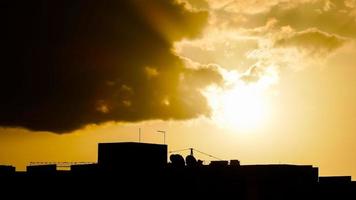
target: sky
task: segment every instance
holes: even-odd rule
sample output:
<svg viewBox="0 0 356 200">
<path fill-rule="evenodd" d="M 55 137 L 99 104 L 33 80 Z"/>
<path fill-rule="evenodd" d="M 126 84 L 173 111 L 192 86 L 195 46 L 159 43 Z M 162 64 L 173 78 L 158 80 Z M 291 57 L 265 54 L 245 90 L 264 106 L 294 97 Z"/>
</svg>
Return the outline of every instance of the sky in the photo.
<svg viewBox="0 0 356 200">
<path fill-rule="evenodd" d="M 356 89 L 356 60 L 352 58 L 356 53 L 356 0 L 255 0 L 251 1 L 229 0 L 177 0 L 85 1 L 78 0 L 46 1 L 42 0 L 24 1 L 1 1 L 0 22 L 2 26 L 1 38 L 0 121 L 0 164 L 15 165 L 19 171 L 31 162 L 97 162 L 97 143 L 102 142 L 138 141 L 138 132 L 141 127 L 141 142 L 163 143 L 163 129 L 170 151 L 192 147 L 222 159 L 239 159 L 242 164 L 297 164 L 318 166 L 320 175 L 352 175 L 354 181 L 356 176 L 356 160 L 352 153 L 356 151 Z M 212 158 L 196 154 L 197 157 L 208 162 Z"/>
</svg>

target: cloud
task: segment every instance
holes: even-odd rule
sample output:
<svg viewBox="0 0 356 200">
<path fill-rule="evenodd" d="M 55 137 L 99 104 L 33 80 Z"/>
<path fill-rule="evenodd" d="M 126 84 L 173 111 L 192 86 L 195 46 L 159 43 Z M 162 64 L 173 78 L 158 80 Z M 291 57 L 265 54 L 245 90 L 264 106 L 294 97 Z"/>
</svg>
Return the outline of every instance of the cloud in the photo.
<svg viewBox="0 0 356 200">
<path fill-rule="evenodd" d="M 161 0 L 149 1 L 138 0 L 126 1 L 104 0 L 100 1 L 68 0 L 40 1 L 3 0 L 1 4 L 0 21 L 2 25 L 0 55 L 1 74 L 0 85 L 1 96 L 0 103 L 0 126 L 9 127 L 22 127 L 33 130 L 50 131 L 60 133 L 69 132 L 89 124 L 111 121 L 132 122 L 153 119 L 187 119 L 209 114 L 210 110 L 205 98 L 200 91 L 202 87 L 221 81 L 220 73 L 212 68 L 187 68 L 182 60 L 171 50 L 173 42 L 198 36 L 207 22 L 208 13 L 203 11 L 190 11 L 174 1 Z M 199 83 L 190 84 L 193 77 L 198 77 Z M 182 75 L 191 78 L 181 79 Z"/>
<path fill-rule="evenodd" d="M 241 80 L 247 83 L 252 83 L 256 82 L 260 79 L 261 75 L 261 71 L 260 73 L 259 70 L 257 66 L 253 66 L 248 70 L 247 71 L 247 72 L 240 77 Z"/>
<path fill-rule="evenodd" d="M 203 65 L 216 64 L 225 68 L 230 69 L 234 69 L 239 68 L 239 71 L 244 71 L 251 66 L 255 62 L 252 60 L 246 59 L 245 55 L 250 51 L 254 49 L 258 48 L 258 41 L 253 37 L 247 37 L 239 32 L 213 28 L 210 27 L 205 30 L 203 37 L 197 39 L 191 40 L 185 40 L 175 43 L 175 51 L 180 55 L 195 61 Z"/>
<path fill-rule="evenodd" d="M 185 4 L 188 9 L 197 10 L 207 10 L 209 9 L 209 5 L 207 1 L 205 0 L 177 0 L 180 2 L 186 3 Z"/>
<path fill-rule="evenodd" d="M 356 0 L 345 0 L 344 3 L 346 7 L 351 8 L 355 8 L 356 6 Z"/>
<path fill-rule="evenodd" d="M 266 23 L 266 21 L 272 18 L 278 20 L 280 26 L 289 26 L 298 31 L 306 30 L 313 27 L 325 32 L 332 34 L 336 34 L 345 37 L 355 38 L 356 32 L 356 22 L 354 12 L 351 1 L 347 3 L 343 1 L 333 0 L 311 0 L 298 3 L 287 2 L 274 5 L 266 12 L 255 13 L 243 16 L 247 19 L 243 26 L 247 28 L 252 28 L 262 26 Z"/>
<path fill-rule="evenodd" d="M 206 0 L 211 8 L 215 10 L 224 10 L 228 12 L 240 13 L 251 14 L 266 13 L 270 12 L 273 8 L 277 6 L 283 9 L 288 9 L 295 8 L 302 5 L 302 6 L 307 5 L 314 4 L 320 6 L 321 10 L 327 11 L 336 6 L 337 3 L 333 3 L 337 0 L 279 0 L 255 0 L 251 1 L 229 0 Z M 352 0 L 345 0 L 348 1 L 354 1 Z M 344 2 L 346 3 L 351 4 L 348 2 Z"/>
<path fill-rule="evenodd" d="M 280 26 L 289 26 L 298 31 L 306 30 L 306 29 L 314 27 L 325 32 L 339 35 L 345 37 L 355 38 L 356 32 L 356 1 L 350 0 L 338 1 L 340 0 L 267 0 L 246 1 L 232 0 L 207 0 L 210 7 L 210 24 L 220 28 L 237 29 L 251 29 L 264 26 L 270 19 L 276 19 L 279 23 Z"/>
<path fill-rule="evenodd" d="M 175 45 L 177 53 L 194 61 L 204 64 L 217 64 L 229 70 L 236 70 L 242 73 L 248 71 L 256 66 L 261 70 L 260 74 L 264 74 L 264 69 L 272 67 L 279 70 L 283 68 L 298 70 L 311 66 L 319 66 L 324 65 L 327 58 L 338 49 L 352 40 L 353 34 L 354 21 L 349 12 L 353 2 L 347 2 L 348 8 L 343 1 L 321 0 L 304 0 L 300 1 L 288 0 L 280 0 L 266 1 L 262 0 L 254 1 L 242 1 L 226 0 L 220 1 L 208 0 L 210 14 L 209 23 L 202 37 L 192 40 L 179 42 Z M 260 77 L 247 75 L 241 78 L 248 82 L 252 82 Z"/>
<path fill-rule="evenodd" d="M 313 55 L 326 55 L 341 47 L 347 41 L 346 39 L 336 35 L 326 33 L 315 28 L 310 28 L 303 31 L 298 32 L 294 32 L 290 30 L 291 32 L 286 37 L 277 39 L 275 42 L 275 47 L 296 47 Z"/>
</svg>

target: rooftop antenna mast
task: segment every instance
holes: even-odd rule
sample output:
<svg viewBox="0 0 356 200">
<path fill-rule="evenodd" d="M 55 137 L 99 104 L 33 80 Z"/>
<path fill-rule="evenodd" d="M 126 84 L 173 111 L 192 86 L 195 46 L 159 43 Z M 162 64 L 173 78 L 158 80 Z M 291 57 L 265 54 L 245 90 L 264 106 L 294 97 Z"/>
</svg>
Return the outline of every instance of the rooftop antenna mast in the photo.
<svg viewBox="0 0 356 200">
<path fill-rule="evenodd" d="M 141 143 L 141 128 L 139 128 L 139 134 L 138 132 L 139 136 L 139 143 Z"/>
</svg>

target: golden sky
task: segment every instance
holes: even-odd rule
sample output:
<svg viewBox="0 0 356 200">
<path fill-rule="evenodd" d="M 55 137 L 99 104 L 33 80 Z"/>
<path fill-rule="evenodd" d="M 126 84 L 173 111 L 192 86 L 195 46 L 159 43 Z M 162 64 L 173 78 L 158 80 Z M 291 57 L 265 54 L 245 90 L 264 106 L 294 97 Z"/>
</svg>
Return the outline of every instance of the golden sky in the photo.
<svg viewBox="0 0 356 200">
<path fill-rule="evenodd" d="M 60 90 L 50 99 L 47 95 L 43 102 L 22 106 L 22 101 L 1 101 L 4 112 L 12 117 L 1 117 L 0 142 L 0 164 L 12 164 L 22 171 L 30 161 L 81 161 L 96 162 L 98 142 L 138 141 L 138 128 L 142 129 L 142 142 L 163 143 L 163 135 L 156 130 L 165 130 L 170 151 L 192 147 L 224 159 L 239 159 L 242 164 L 280 163 L 297 164 L 310 164 L 319 167 L 320 175 L 351 175 L 356 178 L 356 159 L 353 154 L 356 150 L 356 77 L 356 42 L 356 0 L 256 0 L 252 1 L 230 0 L 183 0 L 167 5 L 160 0 L 156 3 L 142 4 L 136 0 L 129 6 L 134 8 L 135 15 L 127 14 L 132 21 L 118 23 L 132 34 L 107 28 L 112 24 L 104 24 L 105 33 L 113 31 L 121 37 L 133 41 L 119 42 L 108 45 L 106 40 L 96 39 L 92 41 L 92 35 L 87 35 L 79 42 L 67 38 L 63 39 L 71 50 L 62 64 L 73 64 L 72 55 L 85 63 L 103 64 L 122 63 L 105 68 L 105 72 L 95 69 L 77 78 L 75 84 L 61 85 L 52 88 Z M 54 74 L 63 72 L 59 70 L 49 71 L 56 80 L 71 81 L 71 77 L 67 78 L 73 69 L 69 68 L 58 77 Z M 56 50 L 45 55 L 54 56 L 43 62 L 57 59 L 59 49 L 68 47 L 56 44 Z M 80 65 L 75 73 L 82 73 L 87 65 Z M 118 38 L 113 34 L 108 36 L 110 42 Z M 61 93 L 61 89 L 73 86 L 71 90 Z M 21 112 L 11 109 L 15 105 L 21 108 Z M 58 116 L 54 117 L 46 112 L 58 112 Z M 75 100 L 63 98 L 75 94 Z M 14 120 L 13 113 L 24 118 Z M 39 102 L 35 97 L 27 97 L 33 102 Z M 118 78 L 111 75 L 116 73 L 123 74 Z M 29 120 L 24 117 L 33 117 L 39 120 Z M 79 34 L 75 28 L 70 34 Z M 52 103 L 53 99 L 59 99 L 59 103 Z M 44 120 L 48 122 L 45 126 L 40 123 Z M 210 160 L 202 155 L 201 160 Z M 36 82 L 34 88 L 43 82 Z M 83 88 L 93 91 L 94 95 Z M 127 49 L 122 50 L 114 45 Z M 77 55 L 76 49 L 82 53 Z M 25 87 L 25 91 L 33 91 Z M 82 92 L 74 92 L 78 88 Z M 57 106 L 71 104 L 72 106 Z M 18 98 L 24 97 L 16 94 Z"/>
</svg>

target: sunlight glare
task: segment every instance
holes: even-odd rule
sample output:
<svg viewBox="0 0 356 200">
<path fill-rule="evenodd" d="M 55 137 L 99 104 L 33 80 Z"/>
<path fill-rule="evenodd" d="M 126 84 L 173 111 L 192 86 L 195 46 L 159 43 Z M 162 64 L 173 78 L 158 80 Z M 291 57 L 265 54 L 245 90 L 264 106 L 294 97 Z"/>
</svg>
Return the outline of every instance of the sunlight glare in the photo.
<svg viewBox="0 0 356 200">
<path fill-rule="evenodd" d="M 270 86 L 276 82 L 278 77 L 273 70 L 266 70 L 265 75 L 261 77 L 255 82 L 248 83 L 242 80 L 241 79 L 241 75 L 234 71 L 225 71 L 223 74 L 226 84 L 224 87 L 214 86 L 210 86 L 204 91 L 204 95 L 207 97 L 209 105 L 212 109 L 212 119 L 220 126 L 238 131 L 249 132 L 256 130 L 263 126 L 266 122 L 270 114 L 269 93 Z"/>
</svg>

